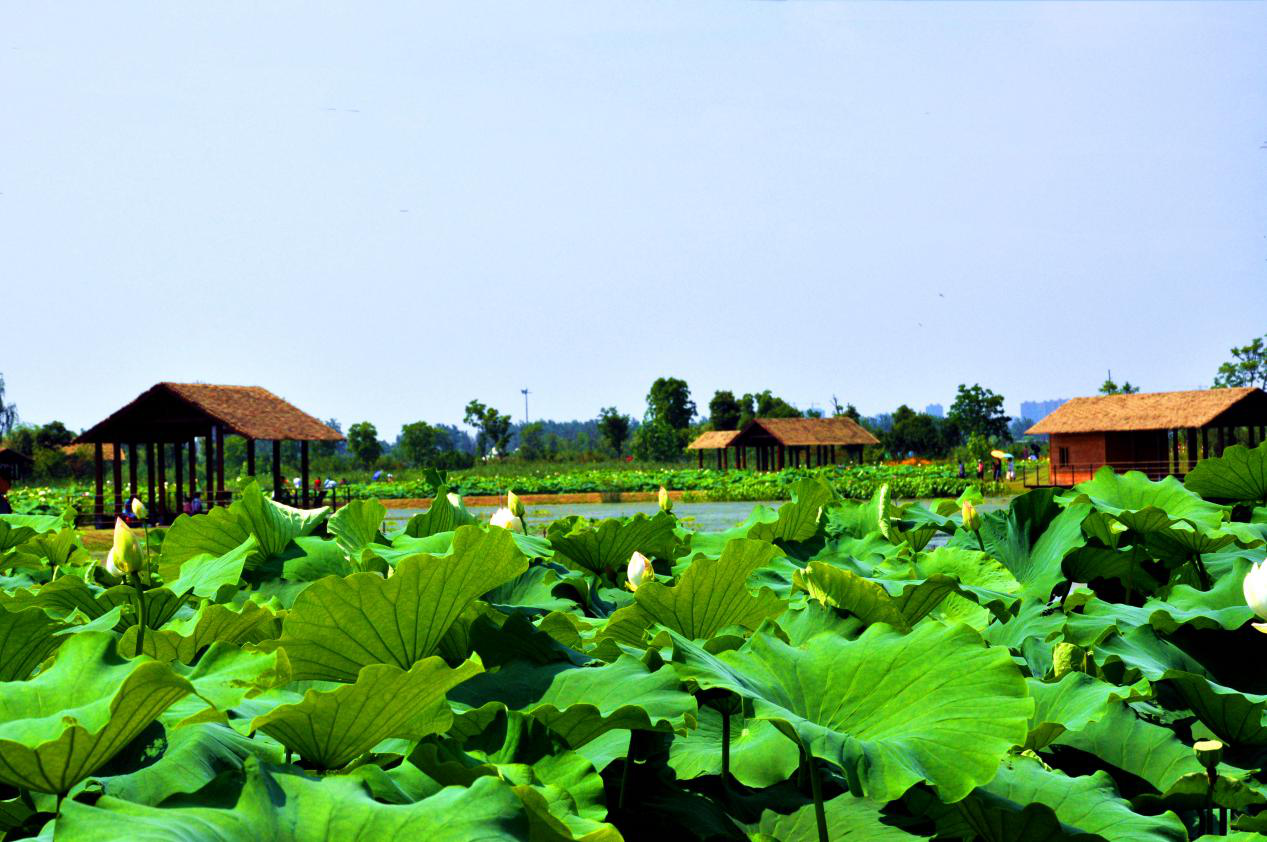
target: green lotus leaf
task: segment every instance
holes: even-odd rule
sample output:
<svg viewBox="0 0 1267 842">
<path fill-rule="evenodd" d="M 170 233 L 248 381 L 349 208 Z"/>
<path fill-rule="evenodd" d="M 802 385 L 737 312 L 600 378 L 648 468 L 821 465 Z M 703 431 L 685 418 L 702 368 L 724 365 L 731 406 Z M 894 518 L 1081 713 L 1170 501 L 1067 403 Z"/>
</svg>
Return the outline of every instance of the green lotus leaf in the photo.
<svg viewBox="0 0 1267 842">
<path fill-rule="evenodd" d="M 958 580 L 937 573 L 924 580 L 873 580 L 821 562 L 813 562 L 794 575 L 794 584 L 820 602 L 849 612 L 867 624 L 886 623 L 902 631 L 908 631 L 952 594 L 973 600 L 984 599 L 1003 618 L 1009 617 L 1007 609 L 1016 599 L 1008 594 L 991 593 L 979 588 L 968 589 L 961 587 Z"/>
<path fill-rule="evenodd" d="M 1255 616 L 1244 600 L 1242 582 L 1252 565 L 1247 558 L 1235 557 L 1230 562 L 1228 571 L 1216 579 L 1212 588 L 1206 591 L 1186 585 L 1175 585 L 1166 600 L 1151 596 L 1142 606 L 1134 606 L 1095 599 L 1088 602 L 1082 609 L 1083 618 L 1090 621 L 1101 620 L 1122 630 L 1134 626 L 1150 624 L 1164 633 L 1171 633 L 1182 626 L 1188 625 L 1200 629 L 1220 628 L 1230 630 L 1239 628 Z"/>
<path fill-rule="evenodd" d="M 1184 480 L 1184 486 L 1190 491 L 1203 497 L 1241 502 L 1258 502 L 1267 503 L 1267 441 L 1252 449 L 1242 445 L 1235 445 L 1225 448 L 1221 456 L 1201 460 L 1189 471 Z"/>
<path fill-rule="evenodd" d="M 1009 613 L 1016 608 L 1013 598 L 1022 589 L 1014 576 L 999 562 L 974 550 L 942 545 L 932 551 L 917 553 L 913 567 L 914 578 L 925 578 L 939 574 L 954 578 L 959 584 L 959 588 L 973 592 L 973 598 L 954 593 L 948 594 L 930 615 L 946 620 L 963 622 L 981 632 L 989 626 L 999 608 L 1006 608 Z M 987 606 L 996 603 L 994 612 Z"/>
<path fill-rule="evenodd" d="M 996 777 L 982 787 L 979 793 L 961 803 L 960 810 L 982 842 L 1012 842 L 1023 839 L 1027 842 L 1111 840 L 1115 842 L 1184 842 L 1188 837 L 1184 825 L 1174 813 L 1167 812 L 1157 816 L 1144 816 L 1132 811 L 1129 804 L 1120 798 L 1110 777 L 1104 771 L 1081 777 L 1071 777 L 1046 768 L 1036 759 L 1026 756 L 1012 756 L 1002 763 Z"/>
<path fill-rule="evenodd" d="M 413 555 L 426 554 L 440 556 L 452 554 L 453 546 L 454 532 L 440 533 L 423 537 L 412 537 L 402 532 L 391 536 L 389 545 L 370 544 L 362 552 L 362 558 L 368 550 L 394 568 L 403 559 Z"/>
<path fill-rule="evenodd" d="M 765 506 L 757 505 L 743 522 L 732 528 L 718 532 L 699 532 L 688 535 L 691 556 L 703 555 L 717 558 L 731 540 L 747 537 L 751 529 L 759 523 L 776 523 L 778 516 L 777 511 Z"/>
<path fill-rule="evenodd" d="M 1040 489 L 1016 498 L 1006 511 L 991 512 L 982 516 L 981 537 L 989 554 L 1006 567 L 1021 585 L 1023 594 L 1029 598 L 1046 601 L 1053 588 L 1064 579 L 1061 566 L 1063 559 L 1086 542 L 1080 525 L 1091 510 L 1087 504 L 1074 504 L 1062 509 L 1055 501 L 1055 489 Z M 952 540 L 952 545 L 972 550 L 978 546 L 976 538 L 962 529 Z"/>
<path fill-rule="evenodd" d="M 251 534 L 247 525 L 228 508 L 214 507 L 204 514 L 194 515 L 183 514 L 178 516 L 168 529 L 162 543 L 161 553 L 163 562 L 179 564 L 198 555 L 222 556 L 231 552 L 245 542 Z"/>
<path fill-rule="evenodd" d="M 732 714 L 730 734 L 730 772 L 735 779 L 749 787 L 762 788 L 778 784 L 794 773 L 800 763 L 797 746 L 768 721 Z M 679 780 L 687 780 L 702 776 L 722 774 L 723 715 L 712 707 L 704 706 L 699 711 L 697 728 L 673 740 L 670 746 L 669 764 Z"/>
<path fill-rule="evenodd" d="M 578 604 L 566 595 L 575 587 L 585 587 L 575 581 L 584 575 L 556 565 L 536 563 L 518 576 L 489 591 L 485 598 L 491 604 L 506 613 L 542 613 L 577 610 Z"/>
<path fill-rule="evenodd" d="M 1131 588 L 1132 593 L 1153 593 L 1162 585 L 1144 566 L 1153 559 L 1142 546 L 1134 545 L 1121 549 L 1117 549 L 1087 545 L 1076 550 L 1066 557 L 1063 567 L 1066 577 L 1073 581 L 1092 582 L 1097 579 L 1114 579 Z"/>
<path fill-rule="evenodd" d="M 354 681 L 362 667 L 369 664 L 393 664 L 403 669 L 432 654 L 451 625 L 469 604 L 486 592 L 524 572 L 528 564 L 506 530 L 464 526 L 455 533 L 453 554 L 446 556 L 417 555 L 402 559 L 389 579 L 375 573 L 357 573 L 345 578 L 329 577 L 312 584 L 300 594 L 285 621 L 280 645 L 287 650 L 296 680 L 319 679 Z"/>
<path fill-rule="evenodd" d="M 1031 749 L 1042 749 L 1067 731 L 1082 732 L 1090 723 L 1103 719 L 1110 714 L 1110 703 L 1125 696 L 1130 692 L 1081 672 L 1069 672 L 1058 681 L 1049 683 L 1032 678 L 1026 679 L 1031 696 L 1035 701 L 1035 710 L 1030 719 L 1030 732 L 1024 747 Z"/>
<path fill-rule="evenodd" d="M 1176 779 L 1164 793 L 1158 796 L 1143 794 L 1131 800 L 1139 812 L 1154 813 L 1167 809 L 1178 810 L 1198 810 L 1211 806 L 1228 808 L 1243 814 L 1267 806 L 1267 790 L 1252 777 L 1252 773 L 1240 771 L 1231 776 L 1221 765 L 1213 791 L 1209 787 L 1209 780 L 1206 771 L 1191 772 Z M 1203 836 L 1207 841 L 1226 840 L 1227 836 Z M 1262 837 L 1258 835 L 1257 842 L 1262 842 Z"/>
<path fill-rule="evenodd" d="M 22 680 L 28 678 L 38 665 L 63 643 L 63 638 L 56 635 L 57 631 L 67 628 L 64 624 L 50 617 L 36 606 L 14 611 L 0 606 L 0 682 Z"/>
<path fill-rule="evenodd" d="M 846 639 L 854 639 L 866 625 L 854 616 L 845 617 L 823 604 L 815 601 L 809 601 L 798 607 L 793 605 L 777 619 L 777 624 L 790 644 L 798 647 L 817 635 L 827 633 Z"/>
<path fill-rule="evenodd" d="M 445 494 L 437 494 L 430 508 L 423 512 L 412 516 L 406 523 L 403 534 L 410 537 L 420 538 L 455 531 L 461 526 L 477 524 L 480 520 L 462 506 L 453 506 Z"/>
<path fill-rule="evenodd" d="M 293 539 L 309 535 L 323 521 L 330 510 L 326 507 L 304 510 L 282 504 L 265 497 L 256 482 L 251 481 L 242 489 L 230 509 L 247 530 L 259 540 L 261 550 L 266 557 L 278 556 Z"/>
<path fill-rule="evenodd" d="M 114 775 L 95 775 L 85 780 L 79 788 L 96 784 L 105 795 L 144 805 L 157 805 L 173 795 L 195 792 L 224 772 L 241 769 L 248 758 L 253 756 L 267 762 L 282 763 L 283 752 L 277 743 L 251 739 L 222 724 L 202 723 L 166 731 L 161 757 L 151 764 L 126 773 Z"/>
<path fill-rule="evenodd" d="M 162 716 L 163 723 L 178 727 L 204 721 L 222 721 L 226 718 L 221 712 L 236 708 L 245 698 L 253 697 L 290 682 L 290 667 L 283 649 L 267 652 L 240 648 L 230 643 L 216 642 L 191 667 L 173 663 L 173 669 L 193 686 L 196 694 L 177 701 Z"/>
<path fill-rule="evenodd" d="M 122 618 L 116 629 L 120 631 L 137 624 L 139 616 L 138 610 L 139 602 L 136 591 L 131 585 L 118 585 L 108 589 L 96 597 L 97 609 L 96 614 L 85 614 L 93 619 L 117 607 L 125 608 Z M 159 628 L 173 618 L 183 605 L 183 596 L 177 595 L 164 587 L 144 589 L 143 597 L 146 607 L 146 628 Z"/>
<path fill-rule="evenodd" d="M 327 530 L 341 550 L 350 558 L 359 560 L 363 550 L 373 543 L 385 544 L 386 540 L 382 534 L 381 529 L 387 509 L 379 500 L 351 500 L 332 515 L 327 524 Z"/>
<path fill-rule="evenodd" d="M 218 641 L 233 644 L 259 643 L 279 637 L 281 633 L 281 620 L 272 610 L 248 601 L 239 608 L 209 603 L 191 617 L 169 622 L 164 628 L 147 632 L 143 645 L 144 653 L 161 661 L 177 660 L 190 665 L 205 648 Z M 121 651 L 134 653 L 137 628 L 132 626 L 123 634 L 119 644 Z"/>
<path fill-rule="evenodd" d="M 764 541 L 737 539 L 731 541 L 716 560 L 702 555 L 695 559 L 673 587 L 654 581 L 645 583 L 635 592 L 636 608 L 651 622 L 659 623 L 690 639 L 708 639 L 727 627 L 740 626 L 754 631 L 766 619 L 776 616 L 784 610 L 785 603 L 767 588 L 753 595 L 746 585 L 749 575 L 783 553 L 777 547 Z"/>
<path fill-rule="evenodd" d="M 1267 695 L 1246 693 L 1230 688 L 1199 675 L 1176 671 L 1170 671 L 1165 674 L 1165 682 L 1178 691 L 1187 706 L 1209 730 L 1225 742 L 1240 746 L 1267 747 L 1267 728 L 1264 724 L 1264 714 L 1267 710 Z"/>
<path fill-rule="evenodd" d="M 912 842 L 922 838 L 883 822 L 880 810 L 883 804 L 845 794 L 827 801 L 824 806 L 826 821 L 832 840 L 848 840 L 852 842 Z M 762 813 L 760 821 L 750 828 L 750 838 L 755 842 L 818 842 L 819 838 L 814 804 L 808 804 L 789 814 L 785 815 L 769 810 Z"/>
<path fill-rule="evenodd" d="M 375 802 L 360 779 L 349 776 L 312 777 L 269 769 L 252 758 L 247 761 L 245 782 L 233 806 L 152 807 L 104 795 L 93 807 L 73 800 L 64 803 L 57 827 L 58 836 L 88 842 L 113 842 L 117 840 L 185 840 L 201 842 L 307 842 L 311 840 L 367 840 L 424 839 L 428 842 L 469 842 L 473 840 L 516 840 L 528 838 L 528 824 L 520 801 L 509 787 L 495 778 L 481 778 L 468 788 L 450 787 L 410 805 L 392 805 Z"/>
<path fill-rule="evenodd" d="M 40 792 L 65 793 L 82 778 L 94 772 L 171 705 L 194 689 L 189 681 L 175 674 L 168 665 L 145 659 L 126 661 L 116 653 L 113 636 L 105 633 L 85 633 L 69 637 L 60 648 L 52 666 L 30 681 L 0 683 L 0 780 Z"/>
<path fill-rule="evenodd" d="M 45 565 L 59 567 L 92 563 L 92 556 L 83 546 L 78 532 L 72 527 L 53 532 L 46 532 L 38 534 L 26 542 L 24 549 L 41 557 Z"/>
<path fill-rule="evenodd" d="M 836 496 L 831 486 L 823 480 L 815 478 L 808 478 L 798 481 L 790 490 L 791 501 L 779 506 L 777 519 L 774 523 L 761 522 L 754 525 L 748 532 L 748 538 L 769 541 L 794 542 L 805 541 L 815 536 L 819 530 L 823 508 Z"/>
<path fill-rule="evenodd" d="M 201 554 L 185 560 L 180 566 L 178 577 L 167 583 L 166 589 L 179 596 L 191 594 L 195 597 L 221 601 L 235 593 L 243 570 L 259 551 L 259 542 L 254 536 L 250 536 L 242 544 L 225 554 L 218 556 Z"/>
<path fill-rule="evenodd" d="M 606 519 L 591 528 L 586 521 L 570 518 L 555 521 L 548 529 L 547 537 L 554 550 L 579 567 L 597 574 L 621 577 L 633 553 L 637 550 L 650 558 L 672 558 L 679 542 L 675 533 L 676 520 L 669 514 L 661 512 L 652 517 L 642 514 L 623 519 Z"/>
<path fill-rule="evenodd" d="M 280 555 L 273 558 L 261 571 L 267 575 L 277 575 L 280 567 L 280 576 L 291 583 L 314 582 L 326 576 L 345 576 L 367 567 L 364 563 L 355 566 L 344 554 L 335 541 L 313 536 L 302 536 L 293 540 Z"/>
<path fill-rule="evenodd" d="M 857 640 L 843 641 L 832 635 L 819 635 L 800 647 L 791 646 L 770 635 L 759 632 L 740 649 L 712 655 L 676 636 L 680 674 L 706 688 L 723 687 L 753 700 L 755 717 L 769 720 L 812 753 L 843 768 L 851 791 L 878 800 L 893 800 L 919 781 L 929 781 L 945 801 L 954 802 L 994 775 L 1000 758 L 1013 746 L 1024 742 L 1033 708 L 1023 677 L 1005 650 L 985 647 L 979 635 L 966 627 L 925 621 L 905 635 L 885 625 L 870 625 Z"/>
<path fill-rule="evenodd" d="M 1174 520 L 1185 520 L 1204 529 L 1217 529 L 1223 519 L 1224 510 L 1221 506 L 1208 502 L 1188 489 L 1175 477 L 1169 476 L 1159 481 L 1150 480 L 1143 472 L 1129 471 L 1119 474 L 1110 466 L 1104 466 L 1097 471 L 1093 479 L 1074 486 L 1069 496 L 1084 495 L 1100 510 L 1116 516 L 1126 512 L 1138 512 L 1151 507 L 1161 509 Z"/>
<path fill-rule="evenodd" d="M 36 535 L 60 531 L 69 525 L 73 524 L 74 514 L 71 509 L 69 522 L 67 512 L 57 515 L 40 515 L 12 514 L 0 515 L 0 554 L 24 543 Z"/>
<path fill-rule="evenodd" d="M 621 655 L 615 662 L 598 666 L 577 667 L 559 662 L 541 666 L 519 661 L 473 679 L 455 690 L 451 698 L 474 709 L 459 717 L 481 723 L 504 708 L 528 714 L 554 731 L 568 747 L 575 749 L 611 730 L 629 729 L 683 732 L 695 727 L 697 712 L 696 700 L 682 689 L 677 673 L 667 666 L 653 671 L 633 656 Z"/>
<path fill-rule="evenodd" d="M 835 537 L 844 536 L 856 539 L 864 539 L 879 534 L 881 520 L 888 517 L 889 500 L 887 486 L 881 486 L 874 491 L 870 499 L 864 503 L 845 501 L 826 509 L 826 530 L 829 536 Z M 885 544 L 892 546 L 886 537 L 881 536 Z"/>
<path fill-rule="evenodd" d="M 0 833 L 6 834 L 10 831 L 21 826 L 36 812 L 29 804 L 29 799 L 22 796 L 0 800 Z"/>
<path fill-rule="evenodd" d="M 469 660 L 452 670 L 440 658 L 434 656 L 417 661 L 408 671 L 386 664 L 370 664 L 361 670 L 354 684 L 341 686 L 329 691 L 308 690 L 300 701 L 283 704 L 251 720 L 250 731 L 262 730 L 321 769 L 339 769 L 387 738 L 393 737 L 412 740 L 447 730 L 452 720 L 452 712 L 445 697 L 447 691 L 481 671 L 479 664 Z"/>
<path fill-rule="evenodd" d="M 11 593 L 0 593 L 0 604 L 12 610 L 19 610 L 29 607 L 37 607 L 56 618 L 66 620 L 77 610 L 93 620 L 107 611 L 97 600 L 98 593 L 83 580 L 75 576 L 66 575 L 33 589 L 18 590 Z"/>
</svg>

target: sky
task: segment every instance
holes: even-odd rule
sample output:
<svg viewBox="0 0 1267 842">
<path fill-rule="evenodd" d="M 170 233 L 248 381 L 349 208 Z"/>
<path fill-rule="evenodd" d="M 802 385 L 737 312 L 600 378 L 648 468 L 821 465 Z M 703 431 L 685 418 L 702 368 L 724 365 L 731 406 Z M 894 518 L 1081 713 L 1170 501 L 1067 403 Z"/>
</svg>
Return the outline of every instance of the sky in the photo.
<svg viewBox="0 0 1267 842">
<path fill-rule="evenodd" d="M 1019 402 L 1094 393 L 1109 370 L 1149 391 L 1206 387 L 1230 348 L 1267 332 L 1267 3 L 1019 3 L 652 2 L 108 3 L 0 1 L 0 371 L 24 421 L 88 427 L 160 380 L 262 385 L 321 418 L 373 422 L 386 439 L 410 421 L 458 422 L 473 397 L 522 419 L 525 386 L 532 418 L 589 418 L 609 404 L 640 418 L 651 381 L 664 374 L 686 379 L 701 410 L 715 390 L 772 391 L 803 408 L 851 402 L 866 414 L 952 401 L 957 384 L 978 382 Z"/>
</svg>

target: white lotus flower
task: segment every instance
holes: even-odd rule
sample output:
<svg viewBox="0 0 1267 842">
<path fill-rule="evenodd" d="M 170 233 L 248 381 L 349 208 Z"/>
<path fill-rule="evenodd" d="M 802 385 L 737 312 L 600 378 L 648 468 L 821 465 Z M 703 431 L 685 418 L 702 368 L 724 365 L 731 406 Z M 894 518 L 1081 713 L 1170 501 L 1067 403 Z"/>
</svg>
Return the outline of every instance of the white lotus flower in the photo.
<svg viewBox="0 0 1267 842">
<path fill-rule="evenodd" d="M 131 502 L 131 509 L 135 517 L 139 520 L 145 520 L 148 515 L 147 508 L 138 497 L 134 497 Z"/>
<path fill-rule="evenodd" d="M 490 525 L 508 529 L 515 532 L 524 533 L 524 528 L 522 519 L 514 515 L 509 508 L 499 508 L 490 518 Z"/>
<path fill-rule="evenodd" d="M 1254 565 L 1243 581 L 1243 591 L 1247 605 L 1260 619 L 1267 619 L 1267 562 L 1261 562 Z M 1267 624 L 1257 623 L 1253 626 L 1260 631 L 1267 632 Z"/>
<path fill-rule="evenodd" d="M 450 505 L 456 508 L 461 506 L 461 498 L 459 494 L 455 492 L 449 492 L 446 496 Z"/>
<path fill-rule="evenodd" d="M 644 555 L 639 552 L 635 551 L 630 558 L 627 571 L 627 587 L 632 591 L 636 591 L 644 582 L 653 580 L 655 576 L 651 563 Z"/>
<path fill-rule="evenodd" d="M 123 575 L 120 571 L 114 560 L 114 549 L 112 546 L 107 554 L 104 565 L 106 569 L 112 576 L 121 577 Z"/>
</svg>

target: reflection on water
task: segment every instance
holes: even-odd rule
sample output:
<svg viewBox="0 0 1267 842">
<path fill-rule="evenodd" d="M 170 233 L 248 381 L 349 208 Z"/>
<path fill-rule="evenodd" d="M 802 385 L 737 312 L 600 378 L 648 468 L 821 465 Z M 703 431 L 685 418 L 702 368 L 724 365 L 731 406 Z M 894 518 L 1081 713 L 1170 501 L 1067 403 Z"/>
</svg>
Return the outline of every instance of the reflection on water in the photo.
<svg viewBox="0 0 1267 842">
<path fill-rule="evenodd" d="M 745 520 L 757 504 L 777 509 L 783 501 L 760 502 L 714 502 L 696 503 L 676 502 L 673 510 L 684 527 L 696 531 L 719 531 L 731 528 Z M 527 521 L 535 533 L 541 525 L 556 519 L 574 515 L 597 519 L 628 516 L 637 513 L 653 514 L 659 509 L 654 501 L 643 502 L 563 504 L 527 507 Z M 412 516 L 423 510 L 388 509 L 388 527 L 400 528 Z M 977 508 L 983 513 L 1006 507 L 1008 500 L 1004 498 L 992 498 Z M 495 507 L 471 506 L 468 510 L 485 520 L 495 511 Z M 934 546 L 944 543 L 945 535 L 934 538 Z M 384 504 L 390 506 L 391 500 L 384 500 Z"/>
</svg>

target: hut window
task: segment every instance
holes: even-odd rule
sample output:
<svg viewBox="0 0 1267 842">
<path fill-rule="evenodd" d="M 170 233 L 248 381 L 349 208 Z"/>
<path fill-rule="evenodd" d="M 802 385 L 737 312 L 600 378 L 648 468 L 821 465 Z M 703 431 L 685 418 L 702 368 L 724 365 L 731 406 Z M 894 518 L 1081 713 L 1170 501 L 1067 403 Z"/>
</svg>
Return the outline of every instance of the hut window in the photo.
<svg viewBox="0 0 1267 842">
<path fill-rule="evenodd" d="M 1069 451 L 1068 447 L 1058 447 L 1058 464 L 1063 465 L 1069 465 Z"/>
</svg>

